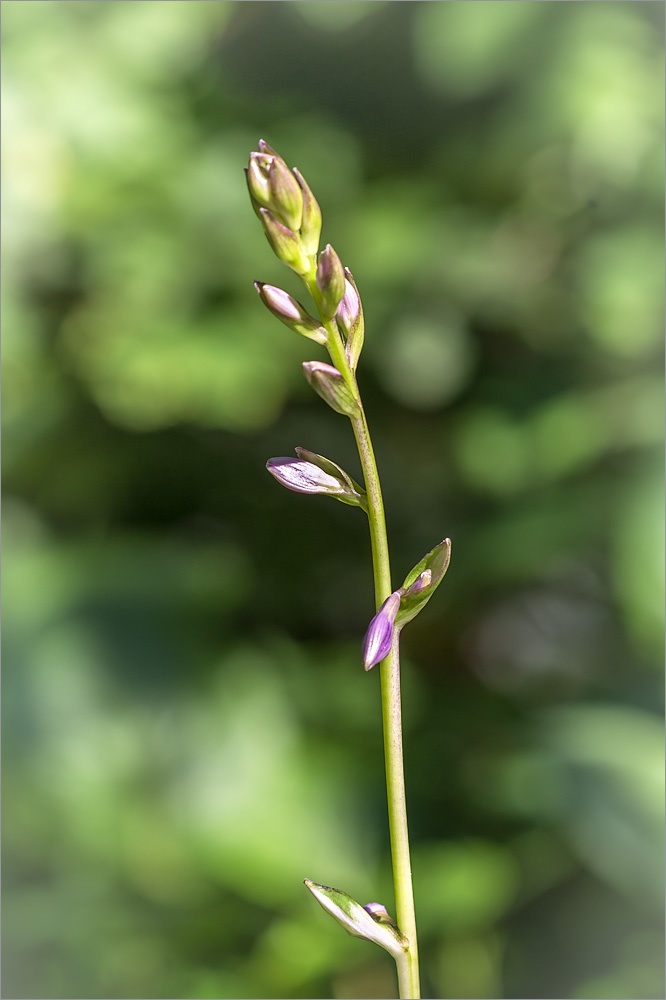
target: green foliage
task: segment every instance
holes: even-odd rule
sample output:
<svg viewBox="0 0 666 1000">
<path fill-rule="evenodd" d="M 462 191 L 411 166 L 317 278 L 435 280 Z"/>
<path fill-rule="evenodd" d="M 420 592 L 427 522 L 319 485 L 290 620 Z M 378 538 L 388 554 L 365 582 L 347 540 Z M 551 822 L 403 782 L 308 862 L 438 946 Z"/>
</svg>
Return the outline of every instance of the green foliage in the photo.
<svg viewBox="0 0 666 1000">
<path fill-rule="evenodd" d="M 3 16 L 4 701 L 4 992 L 15 997 L 379 997 L 392 990 L 392 959 L 330 929 L 302 886 L 306 874 L 391 906 L 376 679 L 362 670 L 360 640 L 373 610 L 364 519 L 337 505 L 300 504 L 270 481 L 263 464 L 299 438 L 354 471 L 349 428 L 316 399 L 298 369 L 312 346 L 271 321 L 252 292 L 253 279 L 299 291 L 297 280 L 272 257 L 249 213 L 243 167 L 261 135 L 308 176 L 342 260 L 350 264 L 365 304 L 363 388 L 383 472 L 396 584 L 435 537 L 451 536 L 456 554 L 444 589 L 403 634 L 408 789 L 425 996 L 650 998 L 663 994 L 661 910 L 663 543 L 663 6 L 644 3 L 155 3 L 4 2 Z"/>
</svg>

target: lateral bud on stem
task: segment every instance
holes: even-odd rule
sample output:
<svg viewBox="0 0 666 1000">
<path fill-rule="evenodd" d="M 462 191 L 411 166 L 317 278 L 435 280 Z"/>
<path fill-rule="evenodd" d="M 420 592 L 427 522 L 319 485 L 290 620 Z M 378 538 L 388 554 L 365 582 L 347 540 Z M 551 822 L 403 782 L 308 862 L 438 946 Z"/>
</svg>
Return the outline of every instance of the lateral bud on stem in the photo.
<svg viewBox="0 0 666 1000">
<path fill-rule="evenodd" d="M 344 269 L 339 257 L 329 243 L 320 254 L 316 275 L 316 283 L 321 293 L 322 299 L 321 308 L 324 315 L 328 320 L 334 317 L 345 292 L 345 276 Z"/>
<path fill-rule="evenodd" d="M 316 361 L 304 362 L 302 366 L 305 377 L 311 386 L 326 403 L 335 411 L 351 418 L 356 417 L 360 411 L 359 405 L 341 373 L 332 365 Z"/>
<path fill-rule="evenodd" d="M 355 371 L 364 341 L 364 319 L 361 301 L 355 281 L 350 270 L 345 267 L 345 293 L 337 308 L 336 320 L 346 342 L 345 347 L 346 354 L 352 371 Z"/>
<path fill-rule="evenodd" d="M 277 481 L 292 491 L 309 494 L 319 494 L 331 496 L 346 504 L 360 507 L 367 512 L 367 498 L 365 492 L 341 467 L 322 456 L 299 447 L 296 450 L 298 458 L 282 457 L 271 458 L 267 463 L 267 468 Z"/>
<path fill-rule="evenodd" d="M 258 212 L 266 236 L 274 252 L 279 259 L 301 276 L 306 275 L 310 270 L 310 262 L 302 246 L 300 239 L 293 231 L 282 224 L 268 209 L 262 208 Z"/>
<path fill-rule="evenodd" d="M 409 947 L 409 942 L 381 904 L 373 903 L 362 906 L 346 893 L 340 890 L 304 879 L 304 883 L 326 912 L 330 914 L 350 935 L 377 943 L 395 958 L 400 958 Z"/>
<path fill-rule="evenodd" d="M 321 344 L 325 344 L 329 335 L 318 321 L 311 316 L 303 306 L 283 289 L 261 282 L 254 282 L 254 286 L 262 301 L 274 316 L 294 331 L 311 339 Z"/>
<path fill-rule="evenodd" d="M 303 209 L 300 233 L 305 251 L 310 256 L 316 255 L 319 247 L 319 242 L 322 225 L 322 215 L 320 207 L 309 186 L 297 168 L 292 168 L 302 192 L 303 202 Z"/>
</svg>

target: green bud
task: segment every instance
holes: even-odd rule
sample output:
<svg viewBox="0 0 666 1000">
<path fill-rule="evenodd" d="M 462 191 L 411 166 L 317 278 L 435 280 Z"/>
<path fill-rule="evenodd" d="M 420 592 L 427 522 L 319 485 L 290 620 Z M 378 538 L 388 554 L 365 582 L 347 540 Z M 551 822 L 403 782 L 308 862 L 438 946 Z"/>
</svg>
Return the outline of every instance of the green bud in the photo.
<svg viewBox="0 0 666 1000">
<path fill-rule="evenodd" d="M 287 226 L 295 232 L 299 231 L 301 227 L 303 211 L 303 197 L 301 189 L 296 179 L 282 159 L 278 156 L 274 156 L 270 167 L 269 182 L 273 211 Z"/>
<path fill-rule="evenodd" d="M 360 905 L 351 897 L 340 890 L 313 882 L 305 878 L 304 883 L 326 912 L 330 914 L 350 935 L 377 943 L 397 959 L 409 948 L 409 942 L 389 916 L 381 904 L 371 903 L 365 907 Z"/>
<path fill-rule="evenodd" d="M 304 248 L 307 254 L 311 256 L 317 254 L 322 224 L 322 215 L 319 205 L 307 183 L 297 168 L 292 168 L 302 192 L 303 202 L 303 212 L 300 233 Z"/>
<path fill-rule="evenodd" d="M 410 571 L 398 592 L 400 596 L 400 606 L 395 619 L 395 627 L 401 628 L 415 617 L 422 609 L 428 601 L 443 578 L 448 568 L 451 551 L 451 539 L 445 539 L 434 548 Z"/>
<path fill-rule="evenodd" d="M 267 238 L 276 256 L 299 275 L 306 275 L 310 270 L 310 263 L 307 256 L 304 252 L 300 240 L 293 231 L 285 226 L 267 209 L 261 207 L 259 215 Z"/>
<path fill-rule="evenodd" d="M 333 318 L 345 293 L 345 276 L 344 269 L 339 257 L 329 243 L 320 254 L 316 275 L 316 282 L 322 296 L 322 312 L 327 319 Z"/>
<path fill-rule="evenodd" d="M 264 304 L 271 312 L 275 316 L 291 329 L 321 344 L 326 344 L 328 336 L 326 331 L 317 320 L 310 316 L 302 305 L 285 291 L 277 287 L 261 282 L 254 282 L 254 286 Z"/>
<path fill-rule="evenodd" d="M 360 411 L 359 406 L 343 376 L 334 366 L 322 362 L 310 361 L 302 364 L 305 377 L 311 386 L 332 409 L 341 414 L 351 417 L 357 416 Z"/>
<path fill-rule="evenodd" d="M 267 176 L 264 175 L 257 161 L 251 158 L 248 166 L 245 170 L 246 179 L 252 205 L 255 212 L 258 216 L 261 208 L 270 200 L 270 194 Z"/>
<path fill-rule="evenodd" d="M 345 292 L 336 312 L 336 321 L 346 341 L 345 351 L 352 371 L 355 371 L 364 341 L 364 319 L 361 301 L 355 281 L 350 270 L 345 267 Z"/>
</svg>

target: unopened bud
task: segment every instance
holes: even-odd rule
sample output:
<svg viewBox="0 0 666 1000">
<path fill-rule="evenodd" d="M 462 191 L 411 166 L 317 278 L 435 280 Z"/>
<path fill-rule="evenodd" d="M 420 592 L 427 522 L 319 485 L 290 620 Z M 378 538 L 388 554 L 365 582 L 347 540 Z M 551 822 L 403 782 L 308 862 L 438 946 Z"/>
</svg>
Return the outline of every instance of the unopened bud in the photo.
<svg viewBox="0 0 666 1000">
<path fill-rule="evenodd" d="M 271 199 L 269 183 L 270 167 L 270 160 L 266 157 L 256 153 L 252 153 L 245 173 L 251 200 L 255 210 L 259 215 L 259 209 L 263 207 L 270 207 Z"/>
<path fill-rule="evenodd" d="M 345 351 L 353 372 L 356 368 L 363 344 L 364 336 L 364 317 L 360 297 L 353 276 L 348 268 L 345 268 L 345 290 L 344 295 L 337 309 L 336 320 L 346 342 Z"/>
<path fill-rule="evenodd" d="M 301 448 L 296 448 L 297 459 L 286 457 L 271 458 L 267 463 L 267 468 L 277 481 L 287 488 L 296 492 L 331 496 L 347 504 L 360 507 L 367 512 L 367 501 L 365 493 L 339 466 L 324 457 Z"/>
<path fill-rule="evenodd" d="M 261 282 L 254 282 L 254 286 L 260 297 L 271 313 L 279 319 L 292 330 L 322 344 L 326 343 L 328 335 L 326 331 L 317 320 L 310 316 L 304 307 L 283 289 Z"/>
<path fill-rule="evenodd" d="M 344 269 L 339 257 L 329 243 L 320 254 L 316 275 L 316 282 L 322 296 L 322 312 L 327 319 L 334 317 L 345 292 L 345 276 Z"/>
<path fill-rule="evenodd" d="M 397 591 L 388 597 L 370 623 L 363 642 L 363 661 L 366 672 L 387 656 L 391 648 L 394 633 L 396 616 L 400 607 L 400 595 Z"/>
<path fill-rule="evenodd" d="M 318 252 L 322 223 L 322 214 L 319 205 L 307 183 L 297 168 L 293 168 L 293 172 L 302 191 L 303 209 L 300 233 L 305 251 L 310 257 Z"/>
<path fill-rule="evenodd" d="M 396 626 L 400 629 L 417 615 L 427 603 L 443 578 L 449 566 L 451 550 L 451 543 L 450 539 L 445 539 L 431 550 L 410 572 L 405 579 L 402 586 L 397 592 L 400 596 L 400 605 L 396 618 Z"/>
<path fill-rule="evenodd" d="M 277 257 L 300 275 L 306 275 L 310 270 L 310 263 L 302 247 L 300 240 L 293 231 L 284 225 L 267 209 L 261 207 L 259 214 L 265 233 L 270 244 Z"/>
<path fill-rule="evenodd" d="M 303 199 L 301 188 L 295 177 L 281 158 L 276 156 L 272 160 L 269 177 L 269 182 L 273 211 L 291 229 L 295 232 L 299 231 L 302 223 Z"/>
<path fill-rule="evenodd" d="M 350 417 L 356 417 L 359 412 L 359 405 L 342 375 L 334 366 L 323 362 L 311 361 L 302 364 L 305 377 L 311 386 L 330 407 L 337 412 Z"/>
<path fill-rule="evenodd" d="M 304 883 L 326 912 L 330 914 L 350 935 L 377 943 L 395 958 L 400 958 L 409 947 L 408 941 L 380 904 L 369 904 L 364 907 L 343 891 L 305 879 Z M 388 919 L 376 916 L 373 907 L 379 907 Z"/>
</svg>

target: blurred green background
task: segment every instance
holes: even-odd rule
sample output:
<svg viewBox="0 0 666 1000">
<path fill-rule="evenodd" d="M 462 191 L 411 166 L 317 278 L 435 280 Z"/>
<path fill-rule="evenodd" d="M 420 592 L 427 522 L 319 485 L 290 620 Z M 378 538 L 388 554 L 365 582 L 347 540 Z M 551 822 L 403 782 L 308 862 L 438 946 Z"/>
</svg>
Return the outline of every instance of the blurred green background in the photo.
<svg viewBox="0 0 666 1000">
<path fill-rule="evenodd" d="M 269 317 L 251 287 L 256 278 L 301 292 L 295 277 L 274 259 L 249 204 L 242 167 L 261 136 L 304 172 L 324 210 L 324 232 L 358 279 L 368 324 L 359 375 L 383 475 L 396 582 L 442 536 L 453 538 L 452 566 L 435 599 L 403 635 L 406 764 L 425 998 L 656 998 L 663 996 L 663 458 L 663 4 L 642 2 L 41 2 L 6 0 L 3 5 L 4 719 L 4 994 L 16 998 L 378 998 L 396 995 L 392 958 L 337 928 L 302 887 L 306 876 L 392 907 L 377 676 L 360 668 L 360 640 L 373 610 L 367 527 L 356 509 L 283 491 L 265 472 L 264 461 L 303 445 L 360 474 L 348 423 L 321 404 L 302 378 L 299 363 L 325 354 Z"/>
</svg>

